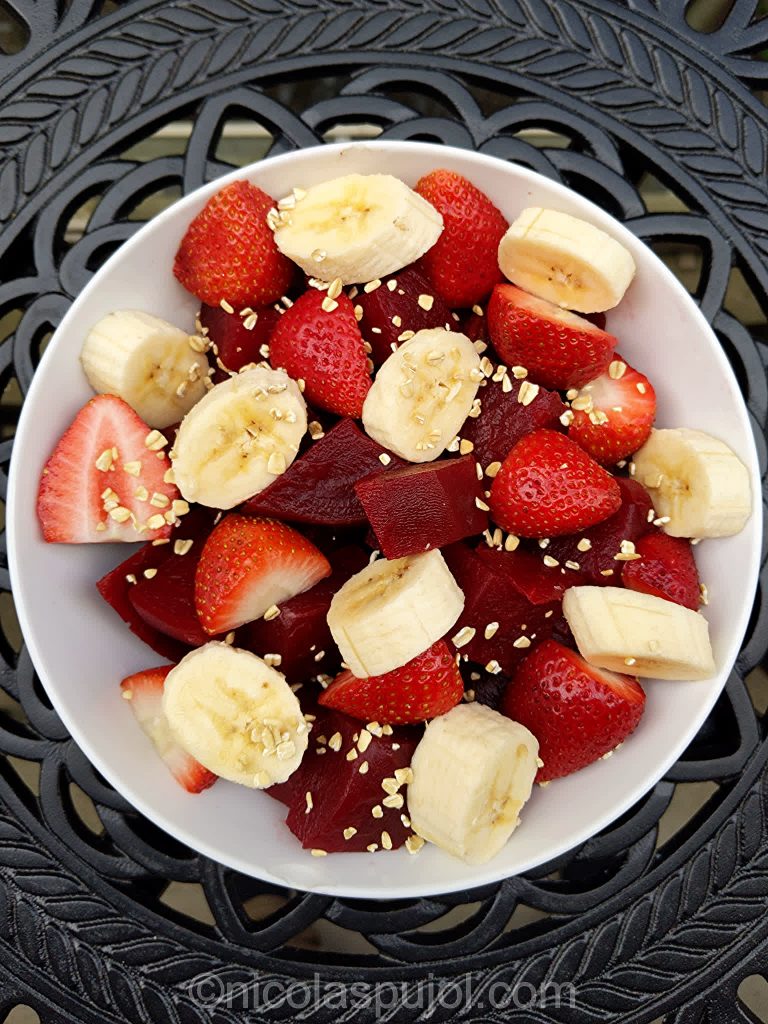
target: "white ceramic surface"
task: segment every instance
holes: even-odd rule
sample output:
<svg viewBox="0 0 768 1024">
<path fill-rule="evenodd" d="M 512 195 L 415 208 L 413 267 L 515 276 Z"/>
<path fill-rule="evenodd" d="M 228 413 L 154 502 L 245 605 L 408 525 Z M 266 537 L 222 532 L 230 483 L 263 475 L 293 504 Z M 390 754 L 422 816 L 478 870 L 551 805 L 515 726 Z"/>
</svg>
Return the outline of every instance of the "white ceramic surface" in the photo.
<svg viewBox="0 0 768 1024">
<path fill-rule="evenodd" d="M 299 889 L 368 898 L 397 898 L 467 889 L 521 872 L 554 858 L 603 828 L 637 801 L 681 754 L 715 702 L 737 654 L 747 623 L 758 572 L 760 540 L 759 474 L 748 417 L 733 374 L 717 342 L 692 300 L 651 251 L 601 209 L 538 174 L 494 158 L 431 144 L 393 142 L 327 146 L 274 158 L 233 173 L 181 200 L 144 227 L 107 262 L 74 303 L 47 349 L 27 397 L 15 443 L 8 498 L 9 560 L 19 618 L 32 660 L 58 713 L 77 742 L 103 775 L 138 809 L 164 829 L 200 852 L 246 873 Z M 124 676 L 161 660 L 138 640 L 96 593 L 95 581 L 130 552 L 121 545 L 45 545 L 34 512 L 40 470 L 62 431 L 91 394 L 77 358 L 85 333 L 97 319 L 117 308 L 140 308 L 192 329 L 197 302 L 172 277 L 173 255 L 189 221 L 224 182 L 245 176 L 274 196 L 345 173 L 391 172 L 410 184 L 435 167 L 448 167 L 465 175 L 489 195 L 511 221 L 524 206 L 541 205 L 575 214 L 609 231 L 633 252 L 639 272 L 619 308 L 608 315 L 608 326 L 620 339 L 619 352 L 652 377 L 658 396 L 659 425 L 702 428 L 729 443 L 749 466 L 755 486 L 753 519 L 738 537 L 701 543 L 696 550 L 701 574 L 710 591 L 709 619 L 719 674 L 704 682 L 647 682 L 647 711 L 636 733 L 612 758 L 535 792 L 524 812 L 523 823 L 499 856 L 482 867 L 470 867 L 430 846 L 414 857 L 405 852 L 309 857 L 283 824 L 285 808 L 265 795 L 221 781 L 199 797 L 185 794 L 161 765 L 119 693 L 118 682 Z"/>
</svg>

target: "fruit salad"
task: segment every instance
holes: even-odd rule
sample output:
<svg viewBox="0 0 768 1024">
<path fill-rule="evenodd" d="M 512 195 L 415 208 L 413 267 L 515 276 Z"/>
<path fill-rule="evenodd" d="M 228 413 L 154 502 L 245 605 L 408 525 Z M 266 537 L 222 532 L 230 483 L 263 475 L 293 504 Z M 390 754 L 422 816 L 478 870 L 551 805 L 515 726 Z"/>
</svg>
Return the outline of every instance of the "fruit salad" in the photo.
<svg viewBox="0 0 768 1024">
<path fill-rule="evenodd" d="M 610 321 L 637 271 L 629 249 L 595 225 L 555 209 L 529 208 L 510 195 L 504 212 L 462 175 L 437 168 L 411 186 L 389 174 L 350 175 L 293 190 L 278 201 L 244 179 L 221 187 L 188 225 L 171 271 L 200 304 L 196 322 L 169 324 L 149 310 L 116 310 L 91 327 L 81 350 L 82 371 L 95 392 L 57 444 L 42 472 L 36 512 L 48 543 L 138 543 L 94 587 L 146 648 L 146 669 L 118 681 L 126 705 L 170 772 L 189 795 L 228 783 L 264 791 L 286 806 L 286 825 L 311 855 L 405 849 L 415 855 L 427 841 L 473 865 L 494 858 L 517 827 L 533 790 L 609 756 L 639 725 L 652 679 L 696 681 L 715 673 L 694 545 L 741 531 L 751 514 L 749 471 L 722 440 L 686 427 L 656 429 L 656 395 L 646 367 L 629 365 Z"/>
</svg>

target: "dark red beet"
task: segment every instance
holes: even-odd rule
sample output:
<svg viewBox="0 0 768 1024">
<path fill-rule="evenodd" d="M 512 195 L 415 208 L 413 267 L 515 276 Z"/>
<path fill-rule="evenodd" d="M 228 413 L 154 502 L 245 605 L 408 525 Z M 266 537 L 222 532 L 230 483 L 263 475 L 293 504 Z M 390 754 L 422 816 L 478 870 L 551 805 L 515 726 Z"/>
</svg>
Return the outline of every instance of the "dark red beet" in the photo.
<svg viewBox="0 0 768 1024">
<path fill-rule="evenodd" d="M 505 693 L 510 681 L 509 675 L 500 674 L 492 674 L 487 671 L 484 666 L 477 664 L 472 664 L 464 667 L 463 675 L 466 681 L 466 688 L 474 693 L 474 702 L 487 706 L 494 710 L 500 711 Z M 473 675 L 477 677 L 473 679 Z"/>
<path fill-rule="evenodd" d="M 136 612 L 151 626 L 191 647 L 201 646 L 215 638 L 205 632 L 196 613 L 194 601 L 194 583 L 196 567 L 202 547 L 202 541 L 198 541 L 186 555 L 169 558 L 158 570 L 157 575 L 150 580 L 140 575 L 136 584 L 129 589 L 128 597 Z"/>
<path fill-rule="evenodd" d="M 446 548 L 443 553 L 450 569 L 465 596 L 465 606 L 459 621 L 449 634 L 453 638 L 464 627 L 470 627 L 476 631 L 469 641 L 458 648 L 462 656 L 466 655 L 469 660 L 486 665 L 495 659 L 504 673 L 511 673 L 527 652 L 527 647 L 515 647 L 515 642 L 525 637 L 532 642 L 548 637 L 560 608 L 559 601 L 548 604 L 534 605 L 518 592 L 504 572 L 480 558 L 478 553 L 462 543 Z M 499 629 L 489 638 L 485 637 L 486 628 L 493 623 L 499 623 Z"/>
<path fill-rule="evenodd" d="M 289 807 L 286 823 L 306 849 L 321 849 L 327 852 L 361 852 L 374 843 L 382 849 L 382 832 L 388 833 L 393 848 L 399 847 L 412 832 L 402 824 L 401 815 L 408 813 L 406 805 L 400 808 L 385 807 L 382 802 L 388 794 L 381 788 L 384 778 L 394 778 L 395 770 L 409 766 L 422 729 L 395 727 L 391 736 L 373 736 L 367 749 L 349 761 L 346 754 L 357 747 L 355 739 L 364 727 L 359 721 L 334 710 L 319 708 L 309 739 L 309 746 L 301 764 L 286 783 L 270 787 L 266 792 Z M 341 740 L 340 750 L 335 751 L 327 744 L 338 733 Z M 348 839 L 344 839 L 344 830 L 350 828 L 358 830 Z M 371 810 L 376 806 L 381 807 L 382 817 L 374 817 Z M 368 771 L 362 775 L 359 770 L 363 761 L 368 763 Z M 307 813 L 307 793 L 311 793 L 312 809 Z M 407 786 L 401 785 L 400 795 L 407 796 Z"/>
<path fill-rule="evenodd" d="M 462 317 L 460 321 L 459 330 L 467 336 L 472 342 L 480 341 L 490 346 L 490 341 L 488 336 L 486 320 L 485 316 L 472 311 Z"/>
<path fill-rule="evenodd" d="M 375 532 L 381 550 L 387 559 L 392 559 L 445 546 L 467 537 L 480 534 L 488 527 L 488 514 L 477 506 L 476 500 L 483 498 L 482 484 L 478 481 L 475 460 L 471 455 L 459 459 L 408 466 L 358 481 L 355 485 L 355 491 Z"/>
<path fill-rule="evenodd" d="M 648 514 L 652 506 L 649 495 L 642 486 L 632 479 L 616 478 L 621 491 L 622 504 L 616 513 L 595 526 L 572 536 L 553 538 L 545 553 L 549 554 L 563 564 L 567 559 L 579 564 L 579 570 L 590 584 L 620 586 L 623 562 L 615 560 L 615 555 L 619 553 L 622 540 L 634 541 L 650 529 Z M 589 539 L 591 546 L 587 552 L 578 550 L 578 543 L 583 538 Z"/>
<path fill-rule="evenodd" d="M 305 522 L 326 525 L 354 525 L 366 522 L 365 512 L 354 491 L 354 484 L 365 476 L 386 471 L 379 457 L 385 450 L 361 432 L 352 419 L 343 419 L 293 463 L 285 473 L 243 506 L 245 512 L 274 517 L 291 522 Z M 388 467 L 405 465 L 397 456 L 389 455 Z"/>
<path fill-rule="evenodd" d="M 330 556 L 333 573 L 309 590 L 281 603 L 281 615 L 270 621 L 259 619 L 245 625 L 238 631 L 236 641 L 238 646 L 263 656 L 268 653 L 279 654 L 281 658 L 280 671 L 292 682 L 300 682 L 322 673 L 335 673 L 340 665 L 340 657 L 327 624 L 327 613 L 333 596 L 349 578 L 369 563 L 369 553 L 362 547 L 351 545 L 334 551 Z M 324 657 L 317 658 L 324 651 Z"/>
<path fill-rule="evenodd" d="M 550 604 L 561 600 L 564 593 L 571 586 L 584 584 L 587 580 L 583 575 L 563 566 L 551 567 L 544 564 L 543 559 L 546 555 L 547 551 L 534 551 L 519 549 L 513 552 L 500 551 L 484 546 L 478 546 L 477 555 L 486 563 L 505 575 L 517 591 L 535 605 Z"/>
<path fill-rule="evenodd" d="M 417 332 L 423 329 L 456 325 L 449 308 L 442 299 L 437 296 L 428 280 L 413 268 L 407 268 L 382 280 L 381 286 L 370 292 L 361 291 L 353 301 L 364 310 L 360 325 L 363 337 L 371 346 L 371 358 L 376 365 L 383 363 L 400 343 L 397 338 L 405 331 Z M 429 310 L 419 304 L 419 297 L 425 295 L 434 299 Z"/>
<path fill-rule="evenodd" d="M 248 317 L 241 317 L 238 312 L 230 314 L 220 307 L 214 307 L 203 304 L 199 316 L 201 325 L 208 328 L 208 336 L 215 345 L 215 349 L 209 352 L 210 365 L 216 369 L 213 378 L 215 384 L 229 377 L 228 371 L 239 371 L 244 365 L 261 362 L 264 358 L 260 351 L 261 347 L 268 343 L 270 335 L 280 316 L 277 310 L 272 306 L 260 307 L 252 312 L 257 317 L 252 329 L 246 329 L 244 324 L 249 321 Z M 219 364 L 227 368 L 223 370 Z"/>
<path fill-rule="evenodd" d="M 490 382 L 478 393 L 481 400 L 481 411 L 479 417 L 467 419 L 461 430 L 461 437 L 473 443 L 475 456 L 484 468 L 495 461 L 502 462 L 521 437 L 541 428 L 560 429 L 559 418 L 566 408 L 557 393 L 540 387 L 538 394 L 527 406 L 517 400 L 523 381 L 513 381 L 511 390 L 504 393 L 502 383 Z"/>
</svg>

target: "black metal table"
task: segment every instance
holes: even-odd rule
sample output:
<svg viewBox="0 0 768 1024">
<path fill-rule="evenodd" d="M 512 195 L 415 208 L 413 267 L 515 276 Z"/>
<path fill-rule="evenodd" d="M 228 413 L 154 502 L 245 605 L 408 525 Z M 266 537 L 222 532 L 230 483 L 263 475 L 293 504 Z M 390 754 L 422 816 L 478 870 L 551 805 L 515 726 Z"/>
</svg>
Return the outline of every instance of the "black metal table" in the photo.
<svg viewBox="0 0 768 1024">
<path fill-rule="evenodd" d="M 366 121 L 388 138 L 438 140 L 525 163 L 593 198 L 653 245 L 680 240 L 704 254 L 696 297 L 722 342 L 744 390 L 765 468 L 768 350 L 730 313 L 725 291 L 737 267 L 758 306 L 768 309 L 768 114 L 754 93 L 767 82 L 768 66 L 756 57 L 768 43 L 768 21 L 755 21 L 753 0 L 737 0 L 721 28 L 705 36 L 688 27 L 683 0 L 351 0 L 141 0 L 101 6 L 91 0 L 8 0 L 30 31 L 26 47 L 0 59 L 0 335 L 0 378 L 7 400 L 27 388 L 42 346 L 74 297 L 103 259 L 138 228 L 142 202 L 162 188 L 191 189 L 230 168 L 221 158 L 221 130 L 233 116 L 268 129 L 272 153 L 319 143 L 333 126 Z M 664 1015 L 678 1024 L 756 1020 L 736 995 L 741 980 L 765 970 L 768 959 L 768 748 L 763 707 L 755 708 L 743 678 L 768 649 L 768 624 L 760 593 L 739 660 L 717 708 L 686 755 L 644 800 L 603 834 L 538 872 L 465 894 L 388 904 L 287 892 L 231 872 L 183 848 L 137 815 L 96 773 L 66 735 L 20 646 L 6 593 L 0 596 L 1 670 L 0 758 L 0 1013 L 27 1002 L 47 1021 L 443 1021 L 651 1021 Z M 657 824 L 680 784 L 707 779 L 717 784 L 712 796 L 675 836 L 657 844 Z M 179 118 L 193 127 L 174 155 L 153 156 L 136 145 Z M 678 213 L 646 210 L 637 185 L 651 173 L 678 199 Z M 186 917 L 173 907 L 180 883 L 201 883 L 211 911 Z M 6 416 L 0 458 L 6 467 L 13 433 Z M 531 143 L 531 127 L 556 132 L 543 147 Z M 88 223 L 78 241 L 67 230 L 75 213 Z"/>
</svg>

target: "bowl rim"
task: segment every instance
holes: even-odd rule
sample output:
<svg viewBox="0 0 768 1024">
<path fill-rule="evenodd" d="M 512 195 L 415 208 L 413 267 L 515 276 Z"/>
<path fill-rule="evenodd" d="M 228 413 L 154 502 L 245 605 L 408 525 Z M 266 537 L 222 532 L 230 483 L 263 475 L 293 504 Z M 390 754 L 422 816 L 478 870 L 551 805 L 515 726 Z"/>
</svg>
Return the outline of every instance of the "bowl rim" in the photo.
<svg viewBox="0 0 768 1024">
<path fill-rule="evenodd" d="M 442 144 L 410 141 L 367 140 L 307 147 L 264 159 L 236 169 L 181 197 L 142 226 L 109 257 L 74 299 L 46 348 L 27 392 L 15 434 L 8 480 L 6 523 L 9 572 L 16 611 L 26 649 L 55 710 L 73 740 L 100 773 L 137 810 L 157 826 L 198 853 L 235 870 L 286 887 L 335 896 L 382 899 L 425 897 L 480 887 L 524 873 L 556 859 L 579 846 L 611 824 L 648 793 L 679 758 L 702 725 L 723 690 L 735 662 L 750 617 L 752 601 L 745 598 L 729 632 L 729 654 L 722 667 L 723 682 L 687 724 L 677 743 L 661 756 L 643 783 L 628 791 L 610 811 L 576 835 L 548 850 L 546 858 L 532 857 L 512 872 L 498 863 L 498 856 L 480 867 L 464 865 L 467 877 L 448 887 L 441 885 L 398 884 L 383 892 L 364 885 L 320 884 L 300 887 L 243 857 L 222 854 L 213 843 L 192 834 L 186 827 L 168 821 L 164 813 L 153 807 L 152 798 L 125 782 L 103 757 L 92 751 L 87 734 L 79 726 L 78 721 L 59 700 L 53 673 L 47 673 L 44 646 L 33 628 L 26 601 L 19 547 L 16 538 L 16 522 L 23 513 L 17 496 L 22 469 L 20 453 L 36 424 L 32 411 L 44 389 L 43 372 L 60 336 L 77 318 L 85 297 L 97 286 L 102 275 L 132 249 L 141 245 L 148 229 L 161 230 L 165 220 L 204 201 L 231 181 L 252 178 L 267 162 L 273 167 L 311 158 L 317 151 L 333 157 L 349 150 L 381 150 L 400 154 L 416 149 L 435 158 L 437 167 L 446 152 L 457 154 L 466 162 L 503 171 L 510 168 L 527 180 L 542 182 L 556 195 L 577 199 L 598 216 L 609 217 L 619 236 L 624 235 L 643 243 L 627 226 L 578 192 L 514 161 Z M 746 528 L 751 532 L 750 561 L 745 578 L 747 596 L 753 596 L 757 587 L 762 536 L 761 491 L 757 450 L 746 405 L 733 370 L 716 336 L 693 297 L 653 252 L 659 275 L 695 317 L 724 376 L 723 383 L 740 396 L 736 410 L 749 450 L 745 454 L 753 491 L 753 516 Z M 126 545 L 127 552 L 137 550 L 134 545 Z"/>
</svg>

